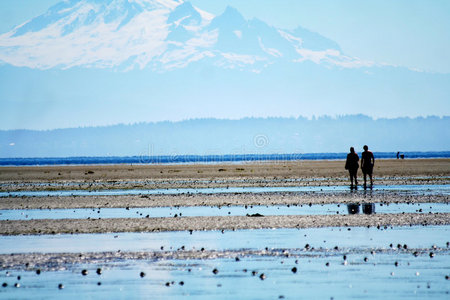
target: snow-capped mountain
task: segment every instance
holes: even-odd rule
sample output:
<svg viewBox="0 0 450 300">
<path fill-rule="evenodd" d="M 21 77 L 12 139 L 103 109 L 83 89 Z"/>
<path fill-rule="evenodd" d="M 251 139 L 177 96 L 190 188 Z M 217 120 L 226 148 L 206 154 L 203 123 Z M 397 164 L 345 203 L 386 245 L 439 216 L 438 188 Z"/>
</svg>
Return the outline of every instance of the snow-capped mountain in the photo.
<svg viewBox="0 0 450 300">
<path fill-rule="evenodd" d="M 335 42 L 300 27 L 295 30 L 285 30 L 273 27 L 257 19 L 247 20 L 234 8 L 229 7 L 220 15 L 216 16 L 192 6 L 191 3 L 178 0 L 68 0 L 51 7 L 46 13 L 16 27 L 9 32 L 0 35 L 0 62 L 18 67 L 25 67 L 40 69 L 81 67 L 86 68 L 112 68 L 122 70 L 142 69 L 147 68 L 156 71 L 165 71 L 185 67 L 196 62 L 207 62 L 217 67 L 260 72 L 266 67 L 279 61 L 297 63 L 308 61 L 330 67 L 351 68 L 374 65 L 372 63 L 345 56 Z"/>
</svg>

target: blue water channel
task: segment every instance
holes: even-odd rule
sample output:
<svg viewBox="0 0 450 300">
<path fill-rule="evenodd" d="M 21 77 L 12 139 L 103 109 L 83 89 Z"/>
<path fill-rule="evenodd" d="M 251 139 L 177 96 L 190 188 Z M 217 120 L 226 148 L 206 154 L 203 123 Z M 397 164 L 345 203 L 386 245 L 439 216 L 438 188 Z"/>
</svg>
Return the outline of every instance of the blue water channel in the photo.
<svg viewBox="0 0 450 300">
<path fill-rule="evenodd" d="M 349 186 L 284 186 L 282 187 L 235 187 L 203 188 L 155 189 L 143 190 L 145 189 L 119 189 L 97 190 L 60 190 L 38 191 L 24 191 L 0 192 L 0 197 L 40 197 L 63 196 L 109 196 L 132 195 L 164 195 L 187 194 L 209 194 L 232 193 L 263 193 L 286 192 L 313 192 L 317 193 L 340 192 L 350 192 Z M 358 193 L 375 193 L 393 192 L 410 194 L 431 195 L 450 195 L 450 185 L 376 185 L 371 189 L 366 190 L 361 187 L 359 190 L 351 192 Z"/>
<path fill-rule="evenodd" d="M 264 206 L 224 206 L 220 207 L 214 206 L 174 207 L 121 208 L 101 208 L 51 209 L 0 210 L 0 220 L 21 220 L 44 219 L 70 219 L 103 218 L 123 218 L 164 217 L 185 217 L 208 216 L 242 216 L 256 214 L 260 214 L 265 216 L 272 215 L 318 215 L 345 214 L 349 213 L 349 207 L 345 204 L 324 204 L 320 205 L 286 205 Z M 391 204 L 375 203 L 374 208 L 370 213 L 450 213 L 450 203 L 401 203 Z M 359 205 L 359 212 L 364 213 L 361 205 Z"/>
</svg>

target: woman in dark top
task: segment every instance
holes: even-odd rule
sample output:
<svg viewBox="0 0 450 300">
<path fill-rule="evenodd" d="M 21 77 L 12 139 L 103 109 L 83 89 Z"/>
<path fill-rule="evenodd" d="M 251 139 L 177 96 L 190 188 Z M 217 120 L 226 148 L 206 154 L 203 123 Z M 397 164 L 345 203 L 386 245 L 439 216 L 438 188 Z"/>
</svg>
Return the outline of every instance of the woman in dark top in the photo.
<svg viewBox="0 0 450 300">
<path fill-rule="evenodd" d="M 345 165 L 345 169 L 349 171 L 350 178 L 351 182 L 351 188 L 353 188 L 353 178 L 355 181 L 355 188 L 357 188 L 357 171 L 359 167 L 358 160 L 359 162 L 359 157 L 357 153 L 356 154 L 353 147 L 350 147 L 350 152 L 347 156 L 346 164 Z"/>
<path fill-rule="evenodd" d="M 369 175 L 370 179 L 371 189 L 373 185 L 372 174 L 375 160 L 372 152 L 368 150 L 368 146 L 364 144 L 363 150 L 364 148 L 364 152 L 362 153 L 361 162 L 361 168 L 363 173 L 364 179 L 364 188 L 366 188 L 366 176 Z"/>
</svg>

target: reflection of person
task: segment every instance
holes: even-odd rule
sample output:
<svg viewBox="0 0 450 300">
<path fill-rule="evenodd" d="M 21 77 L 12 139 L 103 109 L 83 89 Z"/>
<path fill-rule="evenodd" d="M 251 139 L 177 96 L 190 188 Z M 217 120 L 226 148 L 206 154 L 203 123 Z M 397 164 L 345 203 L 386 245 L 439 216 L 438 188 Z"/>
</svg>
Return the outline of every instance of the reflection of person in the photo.
<svg viewBox="0 0 450 300">
<path fill-rule="evenodd" d="M 359 157 L 357 153 L 356 154 L 353 147 L 350 147 L 350 152 L 347 156 L 345 167 L 345 169 L 349 171 L 350 178 L 351 182 L 351 188 L 353 188 L 353 178 L 355 181 L 355 189 L 357 186 L 357 171 L 359 167 L 358 160 L 359 162 Z"/>
<path fill-rule="evenodd" d="M 375 160 L 372 152 L 368 150 L 368 146 L 364 144 L 363 150 L 364 148 L 364 152 L 362 153 L 361 160 L 361 168 L 363 173 L 364 179 L 364 188 L 366 188 L 366 176 L 369 175 L 371 187 L 373 186 L 372 174 Z"/>
</svg>

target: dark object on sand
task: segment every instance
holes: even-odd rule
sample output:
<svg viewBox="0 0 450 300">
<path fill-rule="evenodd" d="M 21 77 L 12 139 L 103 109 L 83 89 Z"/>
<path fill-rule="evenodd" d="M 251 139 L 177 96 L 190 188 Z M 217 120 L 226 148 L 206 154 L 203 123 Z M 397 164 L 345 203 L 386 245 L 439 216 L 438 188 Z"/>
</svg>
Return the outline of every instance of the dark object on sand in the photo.
<svg viewBox="0 0 450 300">
<path fill-rule="evenodd" d="M 264 215 L 257 213 L 253 214 L 246 214 L 247 217 L 264 217 Z"/>
<path fill-rule="evenodd" d="M 359 204 L 353 203 L 347 205 L 349 215 L 350 214 L 358 214 L 359 212 Z"/>
</svg>

